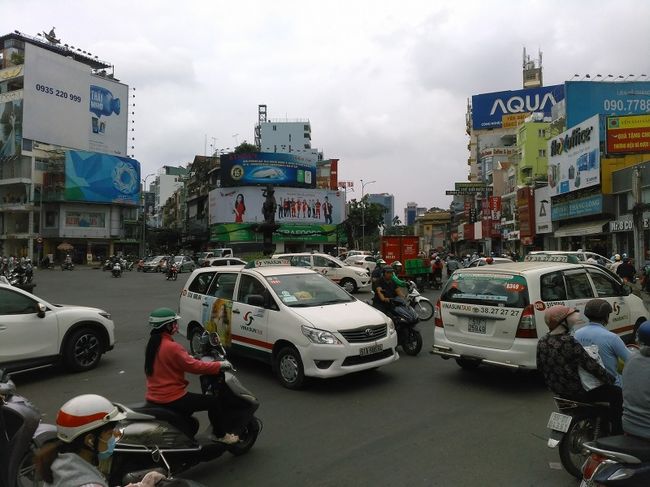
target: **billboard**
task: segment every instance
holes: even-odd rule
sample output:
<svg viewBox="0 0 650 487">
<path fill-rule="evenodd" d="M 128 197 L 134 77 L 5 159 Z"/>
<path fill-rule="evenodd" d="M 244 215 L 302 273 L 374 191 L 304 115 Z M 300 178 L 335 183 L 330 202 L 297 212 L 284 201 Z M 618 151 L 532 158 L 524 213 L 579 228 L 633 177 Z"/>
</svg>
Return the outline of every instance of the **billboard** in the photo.
<svg viewBox="0 0 650 487">
<path fill-rule="evenodd" d="M 276 223 L 331 224 L 339 224 L 344 218 L 345 203 L 343 192 L 339 191 L 319 189 L 275 188 L 275 196 L 277 207 L 275 218 Z M 238 187 L 234 188 L 218 188 L 209 192 L 209 224 L 234 222 L 235 223 L 262 223 L 264 219 L 262 208 L 265 198 L 263 194 L 265 188 L 255 187 Z"/>
<path fill-rule="evenodd" d="M 140 163 L 133 159 L 83 151 L 67 151 L 65 157 L 65 200 L 70 201 L 76 201 L 106 203 L 119 203 L 135 205 L 140 205 Z"/>
<path fill-rule="evenodd" d="M 76 149 L 127 156 L 128 87 L 111 79 L 91 74 L 90 67 L 71 59 L 27 43 L 25 47 L 25 60 L 24 91 L 26 103 L 24 109 L 24 137 L 30 139 Z"/>
<path fill-rule="evenodd" d="M 567 130 L 555 138 L 548 140 L 548 182 L 551 189 L 551 195 L 557 195 L 600 184 L 600 159 L 599 136 L 599 117 L 596 115 Z"/>
<path fill-rule="evenodd" d="M 551 216 L 551 201 L 550 186 L 545 186 L 535 190 L 535 220 L 536 234 L 552 233 L 553 230 Z"/>
<path fill-rule="evenodd" d="M 566 93 L 566 107 L 567 127 L 573 126 L 596 114 L 615 115 L 642 114 L 650 112 L 650 82 L 573 82 L 567 81 L 565 85 Z"/>
<path fill-rule="evenodd" d="M 606 141 L 607 153 L 611 154 L 634 153 L 650 152 L 650 115 L 614 116 L 607 118 L 606 131 Z"/>
<path fill-rule="evenodd" d="M 336 225 L 307 225 L 287 224 L 285 225 L 280 225 L 279 229 L 273 234 L 273 241 L 276 242 L 293 241 L 291 242 L 299 241 L 311 243 L 336 243 Z M 211 226 L 211 235 L 210 240 L 213 242 L 262 242 L 263 238 L 261 233 L 254 232 L 249 224 L 231 223 L 229 224 L 219 224 Z"/>
<path fill-rule="evenodd" d="M 13 99 L 9 96 L 0 95 L 0 160 L 19 155 L 21 154 L 21 147 L 23 124 L 23 99 Z"/>
<path fill-rule="evenodd" d="M 303 158 L 292 154 L 260 152 L 254 153 L 229 154 L 221 157 L 221 168 L 220 172 L 221 178 L 221 186 L 226 187 L 269 184 L 293 187 L 316 188 L 316 166 Z"/>
<path fill-rule="evenodd" d="M 514 125 L 523 116 L 520 114 L 528 114 L 534 112 L 543 112 L 545 116 L 551 116 L 551 108 L 558 102 L 564 99 L 564 85 L 553 85 L 545 87 L 508 91 L 497 92 L 472 96 L 472 125 L 474 129 L 508 128 Z"/>
</svg>

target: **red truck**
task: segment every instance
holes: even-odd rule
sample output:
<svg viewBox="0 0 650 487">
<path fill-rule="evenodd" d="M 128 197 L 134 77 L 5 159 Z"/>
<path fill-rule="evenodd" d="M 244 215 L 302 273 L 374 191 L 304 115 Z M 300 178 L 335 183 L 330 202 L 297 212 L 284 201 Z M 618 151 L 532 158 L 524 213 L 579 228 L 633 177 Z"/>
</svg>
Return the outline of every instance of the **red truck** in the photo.
<svg viewBox="0 0 650 487">
<path fill-rule="evenodd" d="M 400 235 L 396 236 L 381 236 L 381 254 L 383 259 L 390 265 L 395 261 L 400 261 L 404 265 L 407 260 L 419 258 L 419 237 L 410 235 Z"/>
</svg>

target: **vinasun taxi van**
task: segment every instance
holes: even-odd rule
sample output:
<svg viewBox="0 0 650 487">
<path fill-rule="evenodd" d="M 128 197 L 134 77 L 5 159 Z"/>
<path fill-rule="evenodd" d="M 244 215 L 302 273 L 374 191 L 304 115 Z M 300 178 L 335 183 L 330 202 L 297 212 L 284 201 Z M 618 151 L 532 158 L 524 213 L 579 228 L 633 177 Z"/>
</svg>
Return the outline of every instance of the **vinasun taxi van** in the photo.
<svg viewBox="0 0 650 487">
<path fill-rule="evenodd" d="M 550 306 L 561 304 L 578 309 L 585 324 L 584 307 L 589 300 L 597 297 L 607 300 L 613 307 L 607 328 L 618 334 L 626 341 L 631 341 L 637 327 L 649 316 L 644 304 L 615 274 L 600 265 L 578 264 L 574 256 L 557 254 L 528 256 L 526 262 L 459 270 L 453 273 L 445 286 L 435 307 L 434 322 L 434 342 L 432 353 L 446 359 L 454 358 L 462 368 L 474 368 L 482 364 L 512 368 L 535 369 L 538 338 L 549 332 L 544 320 L 544 312 Z"/>
<path fill-rule="evenodd" d="M 384 314 L 352 296 L 343 289 L 315 271 L 290 265 L 288 261 L 280 259 L 268 259 L 251 262 L 245 266 L 233 266 L 197 269 L 191 275 L 181 291 L 179 307 L 180 315 L 180 331 L 189 339 L 191 352 L 196 350 L 200 335 L 205 330 L 218 333 L 222 342 L 233 352 L 250 356 L 271 364 L 279 380 L 285 387 L 296 389 L 302 386 L 306 377 L 330 378 L 386 365 L 398 359 L 396 334 L 392 321 Z"/>
</svg>

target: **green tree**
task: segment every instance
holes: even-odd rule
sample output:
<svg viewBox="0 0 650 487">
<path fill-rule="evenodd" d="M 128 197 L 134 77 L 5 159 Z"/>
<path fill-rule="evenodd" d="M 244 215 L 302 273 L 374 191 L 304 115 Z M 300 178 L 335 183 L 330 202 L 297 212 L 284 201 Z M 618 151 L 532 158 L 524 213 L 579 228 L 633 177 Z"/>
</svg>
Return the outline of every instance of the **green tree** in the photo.
<svg viewBox="0 0 650 487">
<path fill-rule="evenodd" d="M 362 238 L 365 234 L 365 248 L 378 248 L 379 234 L 379 228 L 383 223 L 384 214 L 386 210 L 384 206 L 377 204 L 368 202 L 368 195 L 365 195 L 361 201 L 354 199 L 348 203 L 348 217 L 345 223 L 346 233 L 348 237 L 348 247 L 354 246 L 361 249 L 362 243 Z M 365 233 L 364 230 L 364 222 L 365 224 Z"/>
<path fill-rule="evenodd" d="M 242 153 L 259 152 L 259 149 L 253 144 L 248 143 L 247 141 L 243 141 L 242 143 L 235 148 L 234 153 L 237 154 Z"/>
</svg>

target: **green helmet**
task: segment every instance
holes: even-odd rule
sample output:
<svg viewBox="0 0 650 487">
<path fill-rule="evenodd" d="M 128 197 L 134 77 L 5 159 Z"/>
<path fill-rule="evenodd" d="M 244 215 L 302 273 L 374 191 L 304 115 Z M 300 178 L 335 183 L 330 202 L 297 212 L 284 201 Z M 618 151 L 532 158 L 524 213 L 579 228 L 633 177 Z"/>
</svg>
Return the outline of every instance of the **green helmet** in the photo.
<svg viewBox="0 0 650 487">
<path fill-rule="evenodd" d="M 153 329 L 158 329 L 168 324 L 172 323 L 176 321 L 180 318 L 172 309 L 166 308 L 158 308 L 151 312 L 149 316 L 149 324 Z"/>
</svg>

